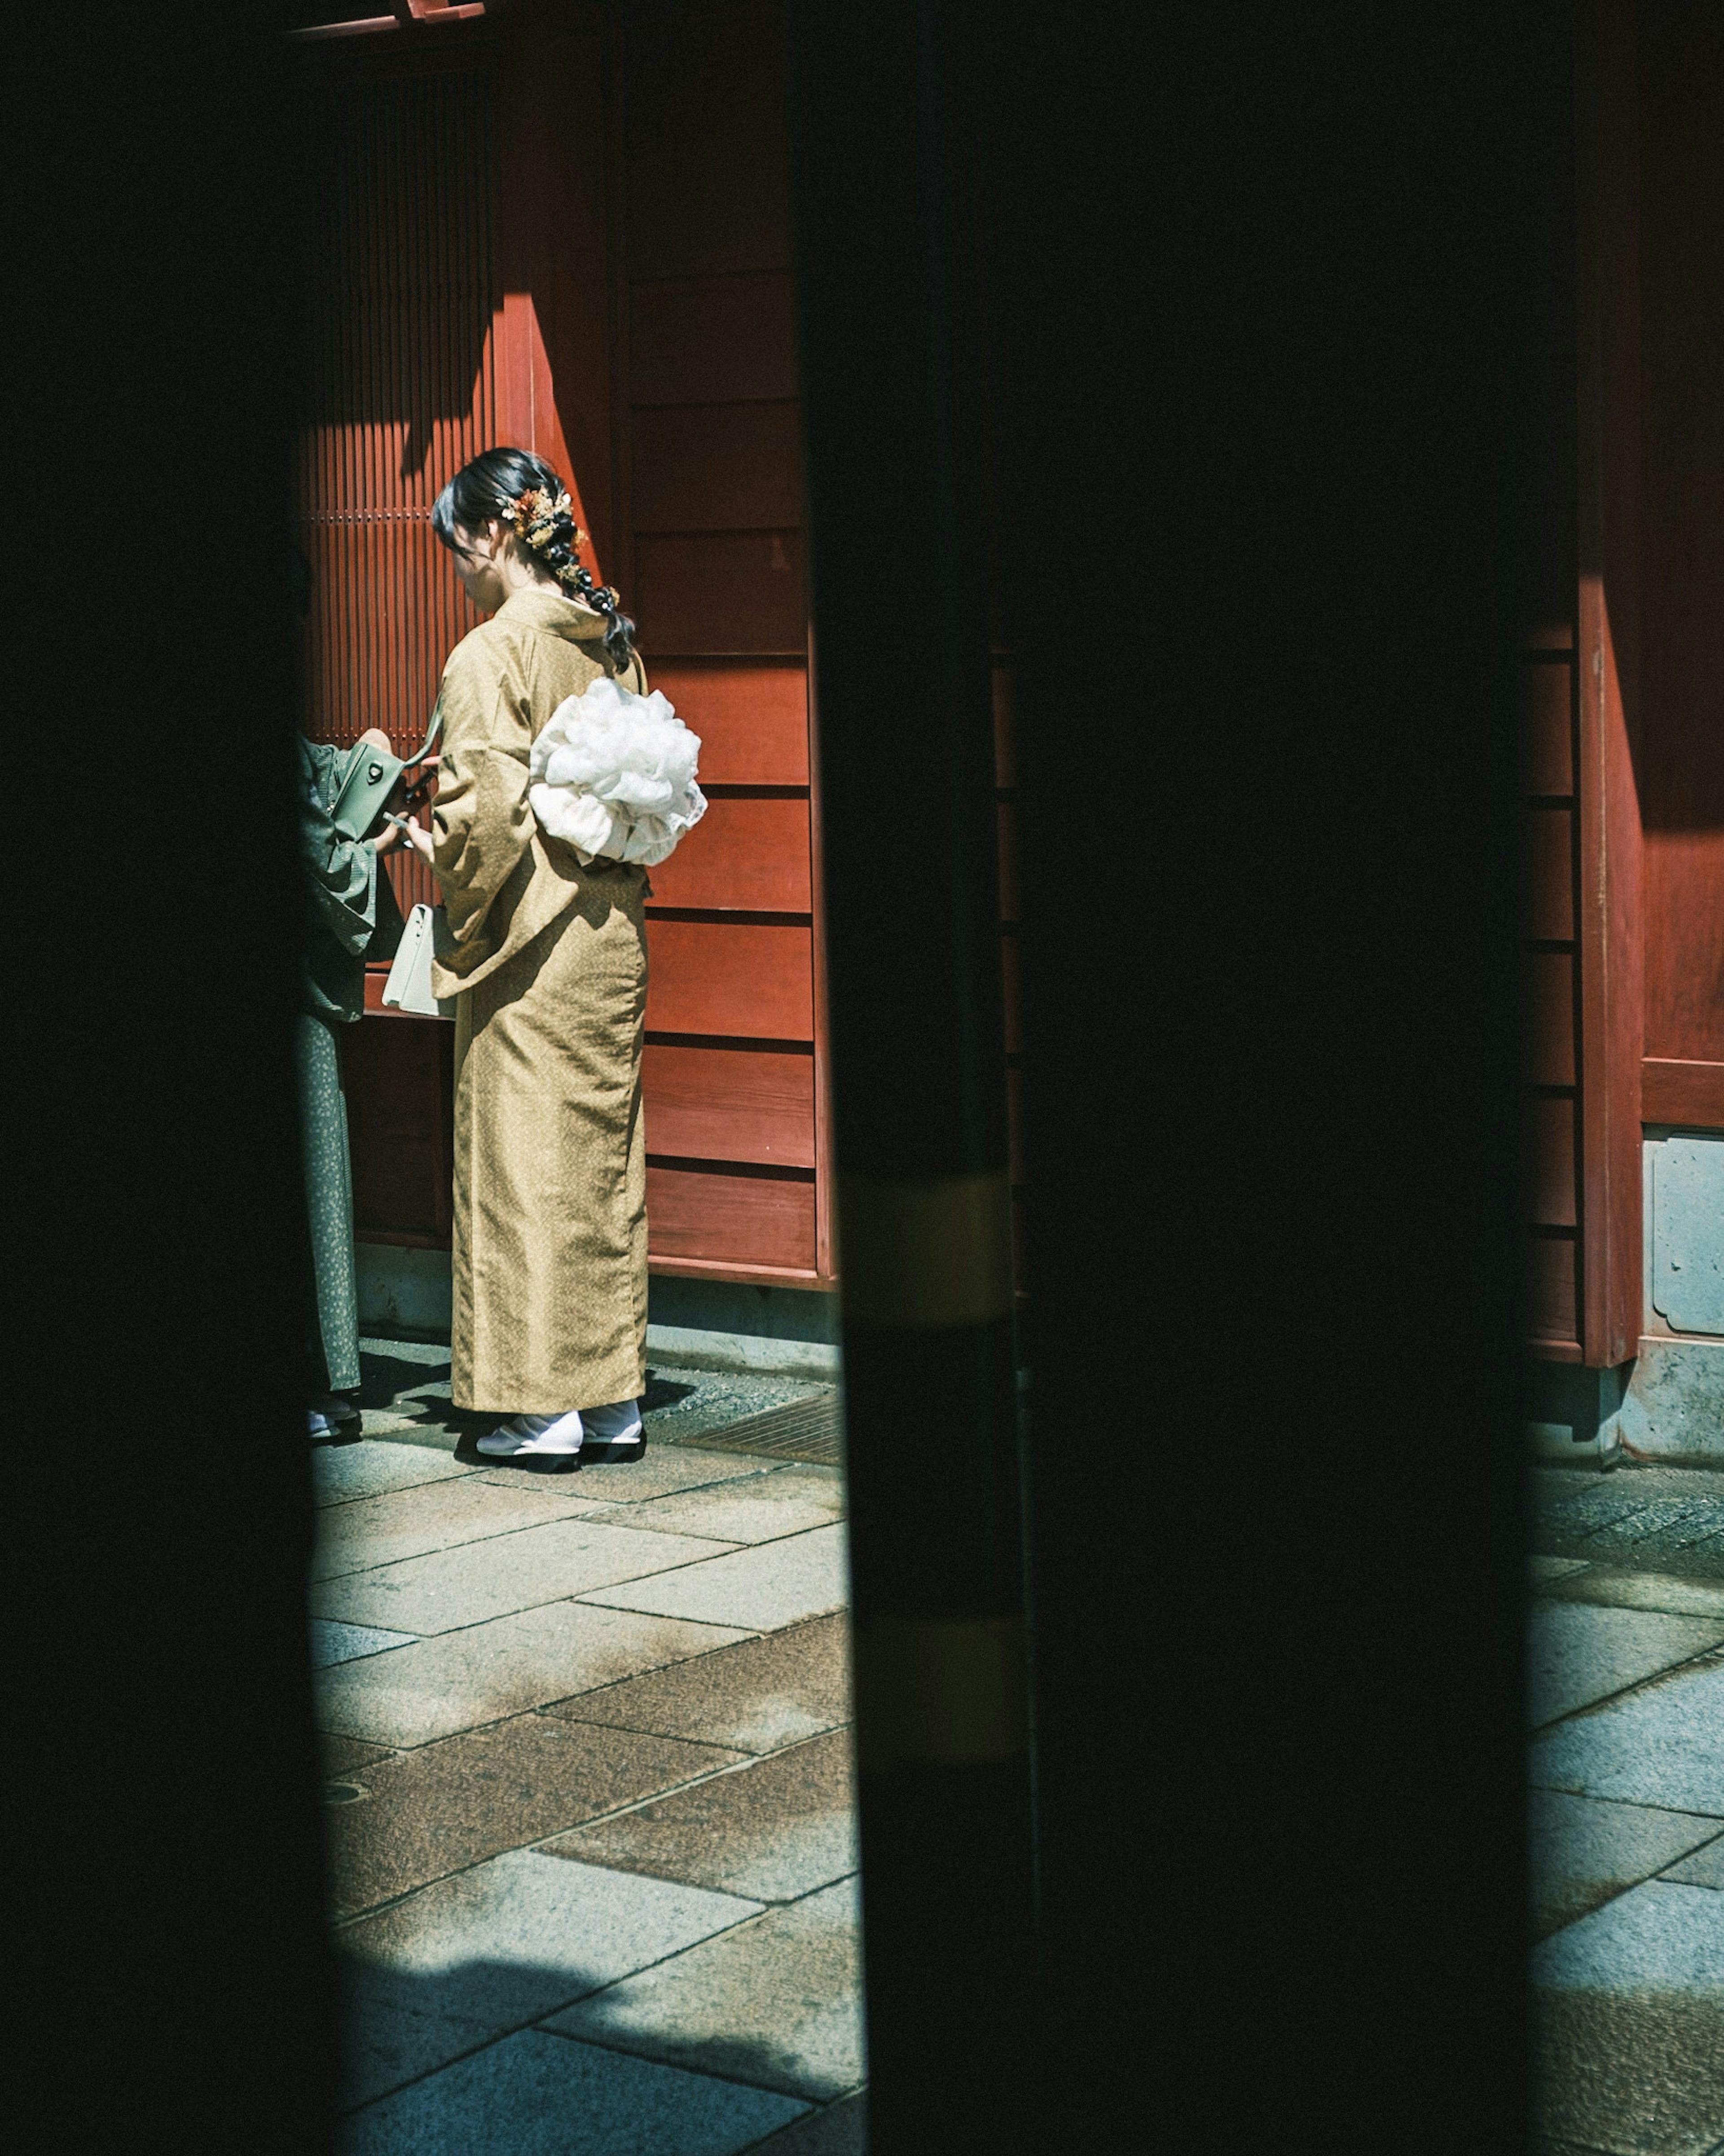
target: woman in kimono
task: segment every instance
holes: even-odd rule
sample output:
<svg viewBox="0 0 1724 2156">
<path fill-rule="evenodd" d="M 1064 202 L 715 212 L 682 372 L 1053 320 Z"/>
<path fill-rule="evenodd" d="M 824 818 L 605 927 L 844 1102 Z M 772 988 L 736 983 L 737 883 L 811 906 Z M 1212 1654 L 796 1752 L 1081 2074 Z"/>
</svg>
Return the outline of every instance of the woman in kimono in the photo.
<svg viewBox="0 0 1724 2156">
<path fill-rule="evenodd" d="M 346 763 L 341 750 L 300 737 L 300 846 L 306 913 L 302 937 L 301 997 L 295 1046 L 316 1336 L 306 1342 L 309 1435 L 313 1443 L 358 1437 L 362 1425 L 357 1291 L 348 1130 L 335 1027 L 357 1021 L 363 1013 L 364 963 L 369 951 L 388 956 L 402 925 L 388 880 L 378 869 L 379 858 L 402 843 L 395 825 L 375 839 L 351 839 L 335 824 L 331 813 Z M 388 748 L 387 737 L 374 728 L 360 736 L 357 749 L 369 742 Z"/>
<path fill-rule="evenodd" d="M 413 839 L 433 861 L 445 903 L 432 986 L 455 1006 L 453 1398 L 456 1406 L 506 1418 L 478 1450 L 542 1472 L 573 1468 L 579 1456 L 630 1460 L 641 1454 L 648 1272 L 640 1074 L 646 984 L 644 868 L 580 851 L 541 830 L 528 802 L 530 748 L 559 705 L 606 675 L 642 694 L 646 682 L 614 591 L 598 586 L 576 556 L 582 540 L 566 488 L 551 467 L 528 452 L 495 449 L 464 467 L 435 501 L 431 521 L 469 597 L 489 617 L 450 654 L 441 686 L 442 757 L 432 832 Z"/>
</svg>

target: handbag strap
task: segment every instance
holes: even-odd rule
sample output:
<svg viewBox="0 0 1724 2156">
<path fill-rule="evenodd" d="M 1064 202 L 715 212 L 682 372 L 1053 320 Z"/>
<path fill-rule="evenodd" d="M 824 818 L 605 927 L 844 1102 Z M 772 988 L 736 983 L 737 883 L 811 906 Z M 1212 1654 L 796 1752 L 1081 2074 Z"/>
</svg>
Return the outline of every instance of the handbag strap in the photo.
<svg viewBox="0 0 1724 2156">
<path fill-rule="evenodd" d="M 440 690 L 428 726 L 427 732 L 420 749 L 403 762 L 403 771 L 423 761 L 430 752 L 443 727 L 443 701 Z"/>
</svg>

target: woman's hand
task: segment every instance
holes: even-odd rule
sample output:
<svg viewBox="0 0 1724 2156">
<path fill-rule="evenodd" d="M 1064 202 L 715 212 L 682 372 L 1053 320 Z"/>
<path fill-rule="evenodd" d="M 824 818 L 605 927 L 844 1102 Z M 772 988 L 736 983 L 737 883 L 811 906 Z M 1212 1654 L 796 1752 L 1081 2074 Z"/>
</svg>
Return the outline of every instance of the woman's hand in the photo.
<svg viewBox="0 0 1724 2156">
<path fill-rule="evenodd" d="M 371 841 L 379 858 L 405 850 L 415 850 L 429 863 L 434 858 L 434 844 L 431 834 L 423 827 L 414 823 L 387 819 L 377 836 Z"/>
<path fill-rule="evenodd" d="M 441 759 L 439 754 L 428 754 L 403 773 L 402 788 L 407 803 L 417 807 L 434 792 Z"/>
</svg>

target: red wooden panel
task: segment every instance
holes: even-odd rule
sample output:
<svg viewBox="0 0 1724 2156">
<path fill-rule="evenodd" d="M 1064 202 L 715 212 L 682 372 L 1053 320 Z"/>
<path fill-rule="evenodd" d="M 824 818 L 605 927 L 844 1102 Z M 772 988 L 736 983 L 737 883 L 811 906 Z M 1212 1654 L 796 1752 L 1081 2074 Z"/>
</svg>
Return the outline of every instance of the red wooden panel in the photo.
<svg viewBox="0 0 1724 2156">
<path fill-rule="evenodd" d="M 808 911 L 812 906 L 808 803 L 805 799 L 717 799 L 670 859 L 650 871 L 654 903 L 680 907 L 777 911 Z"/>
<path fill-rule="evenodd" d="M 1572 716 L 1572 669 L 1569 664 L 1541 663 L 1524 665 L 1520 681 L 1523 792 L 1530 795 L 1565 796 L 1573 793 Z"/>
<path fill-rule="evenodd" d="M 815 1257 L 815 1188 L 813 1180 L 745 1175 L 649 1163 L 646 1173 L 649 1254 L 656 1259 L 690 1258 L 734 1265 L 813 1270 Z"/>
<path fill-rule="evenodd" d="M 1546 1085 L 1571 1085 L 1576 1082 L 1574 1009 L 1574 959 L 1567 952 L 1527 952 L 1523 957 L 1523 1034 L 1526 1075 L 1530 1082 Z"/>
<path fill-rule="evenodd" d="M 636 405 L 717 403 L 724 401 L 792 398 L 797 393 L 793 281 L 788 272 L 638 283 L 630 291 L 629 396 Z"/>
<path fill-rule="evenodd" d="M 791 259 L 788 133 L 781 13 L 775 0 L 682 0 L 680 4 L 626 10 L 618 19 L 624 39 L 628 260 L 631 276 L 655 278 L 788 268 Z"/>
<path fill-rule="evenodd" d="M 702 742 L 699 776 L 703 783 L 803 785 L 809 782 L 807 668 L 801 661 L 762 662 L 680 659 L 657 663 L 649 674 L 650 686 L 663 692 Z"/>
<path fill-rule="evenodd" d="M 356 1232 L 377 1239 L 448 1246 L 452 1216 L 453 1104 L 453 1028 L 445 1024 L 387 1023 L 368 1018 L 341 1029 L 338 1035 L 347 1103 L 352 1164 Z"/>
<path fill-rule="evenodd" d="M 1642 7 L 1637 11 L 1640 234 L 1640 389 L 1638 441 L 1643 461 L 1641 696 L 1635 773 L 1644 822 L 1645 1056 L 1665 1062 L 1724 1061 L 1724 234 L 1718 213 L 1724 203 L 1724 58 L 1716 9 Z"/>
<path fill-rule="evenodd" d="M 1724 1130 L 1724 1062 L 1648 1059 L 1642 1063 L 1642 1119 L 1647 1123 L 1681 1124 Z"/>
<path fill-rule="evenodd" d="M 1572 1097 L 1534 1096 L 1523 1106 L 1523 1199 L 1527 1219 L 1541 1226 L 1577 1226 L 1576 1103 Z"/>
<path fill-rule="evenodd" d="M 1527 1319 L 1534 1339 L 1561 1343 L 1575 1343 L 1573 1359 L 1578 1359 L 1579 1316 L 1577 1273 L 1577 1241 L 1571 1237 L 1532 1237 L 1527 1246 Z"/>
<path fill-rule="evenodd" d="M 727 1160 L 808 1168 L 815 1166 L 813 1061 L 808 1054 L 670 1045 L 649 1042 L 645 1049 L 643 1070 L 648 1148 L 651 1153 L 698 1159 Z"/>
<path fill-rule="evenodd" d="M 788 402 L 637 409 L 632 422 L 633 524 L 636 532 L 772 529 L 800 526 L 803 513 L 798 406 Z"/>
<path fill-rule="evenodd" d="M 1646 413 L 1640 382 L 1638 206 L 1642 116 L 1636 109 L 1635 17 L 1652 13 L 1633 0 L 1598 0 L 1576 12 L 1577 85 L 1577 697 L 1575 873 L 1582 1069 L 1580 1340 L 1588 1367 L 1613 1368 L 1633 1353 L 1643 1314 L 1640 1085 L 1644 1009 L 1644 919 L 1635 738 L 1644 721 L 1641 438 Z"/>
<path fill-rule="evenodd" d="M 1564 941 L 1573 937 L 1573 813 L 1568 808 L 1543 808 L 1528 811 L 1526 819 L 1525 932 L 1530 937 Z"/>
<path fill-rule="evenodd" d="M 636 542 L 634 604 L 644 651 L 673 654 L 804 654 L 808 645 L 800 534 L 788 531 L 688 536 L 644 536 Z"/>
<path fill-rule="evenodd" d="M 807 927 L 740 922 L 669 921 L 648 916 L 650 976 L 646 1023 L 650 1030 L 771 1040 L 806 1040 L 813 1038 L 811 930 Z"/>
<path fill-rule="evenodd" d="M 1713 827 L 1648 829 L 1644 842 L 1644 891 L 1647 923 L 1644 1049 L 1653 1058 L 1701 1062 L 1724 1060 L 1724 782 L 1721 782 Z M 1724 729 L 1716 708 L 1718 681 L 1724 680 L 1724 664 L 1711 688 L 1716 707 L 1706 715 L 1712 732 L 1708 740 L 1696 726 L 1685 745 L 1691 762 L 1724 772 Z M 1697 776 L 1690 792 L 1698 795 L 1702 783 Z M 1716 589 L 1724 596 L 1724 571 Z M 1724 618 L 1724 597 L 1716 608 Z"/>
</svg>

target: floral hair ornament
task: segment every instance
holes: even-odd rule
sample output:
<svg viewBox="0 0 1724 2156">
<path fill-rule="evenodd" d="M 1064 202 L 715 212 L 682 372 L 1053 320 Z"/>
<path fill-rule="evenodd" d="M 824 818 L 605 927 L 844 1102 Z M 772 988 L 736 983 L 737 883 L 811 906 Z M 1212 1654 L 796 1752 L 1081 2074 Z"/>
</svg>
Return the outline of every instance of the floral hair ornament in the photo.
<svg viewBox="0 0 1724 2156">
<path fill-rule="evenodd" d="M 536 551 L 542 551 L 562 536 L 557 531 L 558 521 L 567 517 L 572 527 L 564 542 L 573 550 L 586 543 L 587 535 L 573 521 L 572 499 L 560 486 L 554 494 L 545 487 L 527 490 L 505 505 L 516 533 Z"/>
</svg>

